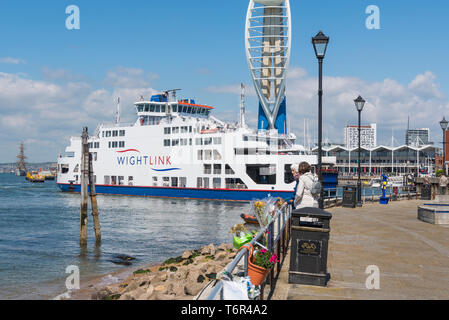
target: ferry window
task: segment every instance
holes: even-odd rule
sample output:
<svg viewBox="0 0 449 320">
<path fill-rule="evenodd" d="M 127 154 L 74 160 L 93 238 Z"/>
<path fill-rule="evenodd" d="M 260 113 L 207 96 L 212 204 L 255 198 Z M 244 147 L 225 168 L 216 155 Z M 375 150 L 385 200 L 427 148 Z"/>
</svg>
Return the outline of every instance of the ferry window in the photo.
<svg viewBox="0 0 449 320">
<path fill-rule="evenodd" d="M 259 165 L 246 165 L 246 172 L 249 177 L 256 183 L 259 184 L 268 185 L 272 185 L 276 184 L 276 174 L 269 174 L 270 172 L 269 166 Z"/>
<path fill-rule="evenodd" d="M 196 138 L 196 145 L 203 145 L 203 143 L 202 138 Z"/>
<path fill-rule="evenodd" d="M 203 188 L 209 188 L 209 178 L 203 178 Z"/>
<path fill-rule="evenodd" d="M 192 130 L 192 126 L 189 126 L 189 131 L 191 134 Z"/>
<path fill-rule="evenodd" d="M 177 105 L 173 105 L 172 108 L 173 112 L 177 112 Z"/>
<path fill-rule="evenodd" d="M 204 145 L 211 145 L 212 143 L 212 138 L 205 138 L 204 141 Z"/>
<path fill-rule="evenodd" d="M 211 174 L 211 164 L 204 164 L 204 174 Z"/>
<path fill-rule="evenodd" d="M 192 138 L 190 138 L 189 141 L 189 145 L 192 145 Z"/>
<path fill-rule="evenodd" d="M 205 114 L 206 110 L 207 109 L 202 108 L 204 109 L 201 109 L 201 114 Z"/>
<path fill-rule="evenodd" d="M 171 129 L 169 126 L 168 128 L 164 128 L 164 134 L 170 134 L 171 133 Z"/>
<path fill-rule="evenodd" d="M 68 173 L 69 169 L 69 166 L 65 164 L 62 164 L 61 166 L 61 170 L 62 174 L 64 174 Z"/>
<path fill-rule="evenodd" d="M 111 131 L 107 131 L 106 133 L 106 137 L 111 137 Z"/>
<path fill-rule="evenodd" d="M 109 141 L 108 146 L 110 149 L 111 147 L 111 141 Z"/>
<path fill-rule="evenodd" d="M 93 161 L 97 161 L 97 152 L 93 152 L 92 154 L 91 152 L 92 158 Z"/>
<path fill-rule="evenodd" d="M 119 136 L 118 135 L 118 131 L 116 130 L 115 130 L 112 132 L 112 136 L 115 137 Z"/>
<path fill-rule="evenodd" d="M 78 172 L 79 170 L 79 164 L 77 164 L 74 169 L 73 172 Z"/>
<path fill-rule="evenodd" d="M 111 176 L 111 185 L 116 185 L 117 183 L 117 177 L 115 176 Z"/>
<path fill-rule="evenodd" d="M 170 178 L 168 177 L 163 177 L 163 186 L 165 187 L 169 187 Z"/>
<path fill-rule="evenodd" d="M 178 134 L 179 132 L 179 127 L 173 127 L 172 130 L 173 135 L 174 134 Z"/>
<path fill-rule="evenodd" d="M 207 110 L 206 112 L 206 116 L 209 116 L 210 114 L 210 110 Z"/>
<path fill-rule="evenodd" d="M 187 184 L 187 178 L 185 177 L 181 177 L 180 180 L 180 184 L 179 186 L 183 188 L 185 188 Z"/>
<path fill-rule="evenodd" d="M 75 179 L 77 183 L 78 182 L 79 176 L 77 175 L 75 175 Z"/>
<path fill-rule="evenodd" d="M 128 185 L 132 186 L 133 184 L 133 176 L 129 176 L 128 179 Z"/>
<path fill-rule="evenodd" d="M 172 177 L 171 180 L 171 186 L 174 187 L 178 187 L 178 178 L 176 177 Z"/>
<path fill-rule="evenodd" d="M 216 150 L 213 151 L 214 159 L 215 160 L 221 160 L 222 158 L 220 153 Z"/>
<path fill-rule="evenodd" d="M 218 189 L 221 188 L 221 178 L 213 178 L 213 187 L 214 189 Z"/>
<path fill-rule="evenodd" d="M 104 184 L 106 185 L 110 185 L 110 176 L 104 176 Z"/>
<path fill-rule="evenodd" d="M 188 107 L 187 112 L 188 113 L 192 113 L 192 107 Z"/>
<path fill-rule="evenodd" d="M 216 144 L 221 144 L 222 142 L 222 141 L 221 137 L 215 137 L 213 138 L 214 144 L 218 145 Z"/>
<path fill-rule="evenodd" d="M 198 150 L 198 160 L 203 160 L 203 150 Z"/>
<path fill-rule="evenodd" d="M 225 168 L 225 174 L 231 174 L 231 175 L 235 174 L 234 170 L 228 165 L 226 163 Z"/>
<path fill-rule="evenodd" d="M 217 174 L 221 174 L 222 169 L 222 165 L 220 164 L 214 164 L 214 172 L 212 173 Z"/>
<path fill-rule="evenodd" d="M 149 108 L 150 108 L 149 104 L 145 104 L 144 110 L 145 112 L 149 112 Z"/>
<path fill-rule="evenodd" d="M 203 179 L 200 177 L 198 178 L 197 179 L 197 188 L 202 188 L 202 183 Z"/>
<path fill-rule="evenodd" d="M 186 113 L 187 113 L 188 107 L 186 106 L 183 107 L 183 112 Z"/>
<path fill-rule="evenodd" d="M 102 137 L 105 137 L 105 131 L 102 131 Z"/>
<path fill-rule="evenodd" d="M 181 133 L 187 133 L 188 131 L 188 127 L 187 126 L 183 126 L 182 128 L 181 126 Z"/>
<path fill-rule="evenodd" d="M 172 140 L 172 146 L 178 146 L 179 144 L 179 139 L 176 139 Z"/>
<path fill-rule="evenodd" d="M 155 110 L 155 105 L 153 104 L 151 105 L 150 106 L 150 112 L 154 112 Z"/>
<path fill-rule="evenodd" d="M 138 105 L 137 108 L 138 113 L 139 112 L 143 112 L 143 110 L 144 106 L 142 105 Z"/>
<path fill-rule="evenodd" d="M 167 106 L 163 105 L 161 107 L 161 112 L 165 112 L 164 113 L 166 112 L 166 107 Z"/>
<path fill-rule="evenodd" d="M 125 130 L 120 130 L 119 132 L 119 136 L 125 136 Z"/>
<path fill-rule="evenodd" d="M 165 147 L 169 147 L 171 143 L 172 142 L 168 139 L 164 140 L 164 145 Z"/>
<path fill-rule="evenodd" d="M 158 177 L 153 177 L 153 186 L 158 186 Z"/>
<path fill-rule="evenodd" d="M 155 112 L 160 112 L 161 110 L 161 106 L 160 105 L 156 105 L 156 109 Z"/>
<path fill-rule="evenodd" d="M 181 144 L 182 146 L 186 146 L 187 144 L 187 139 L 181 139 Z"/>
<path fill-rule="evenodd" d="M 284 168 L 284 182 L 287 184 L 289 184 L 295 181 L 295 180 L 291 172 L 291 164 L 286 164 Z"/>
<path fill-rule="evenodd" d="M 204 152 L 205 156 L 205 160 L 212 160 L 212 151 L 210 150 L 205 150 Z"/>
<path fill-rule="evenodd" d="M 118 185 L 124 185 L 124 176 L 119 176 L 118 179 Z"/>
<path fill-rule="evenodd" d="M 119 148 L 124 148 L 125 146 L 125 142 L 124 141 L 120 141 L 119 144 Z"/>
<path fill-rule="evenodd" d="M 88 143 L 88 145 L 89 149 L 93 148 L 93 143 Z"/>
<path fill-rule="evenodd" d="M 113 141 L 112 144 L 112 148 L 117 148 L 118 146 L 118 142 L 117 141 Z"/>
</svg>

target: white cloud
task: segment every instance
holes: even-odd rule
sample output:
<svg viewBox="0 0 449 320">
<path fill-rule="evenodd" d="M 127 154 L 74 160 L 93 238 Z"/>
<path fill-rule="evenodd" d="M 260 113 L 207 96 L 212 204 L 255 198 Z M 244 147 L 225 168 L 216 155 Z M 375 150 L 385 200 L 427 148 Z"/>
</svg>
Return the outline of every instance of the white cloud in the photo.
<svg viewBox="0 0 449 320">
<path fill-rule="evenodd" d="M 218 86 L 210 86 L 205 89 L 207 92 L 219 94 L 227 94 L 240 95 L 241 91 L 241 85 L 239 82 L 238 84 L 234 84 Z M 244 84 L 245 86 L 245 94 L 248 96 L 256 96 L 256 92 L 252 84 Z"/>
<path fill-rule="evenodd" d="M 156 80 L 160 77 L 156 74 L 152 73 L 145 73 L 142 69 L 118 67 L 107 73 L 105 81 L 106 85 L 117 88 L 137 88 L 148 87 L 152 81 Z"/>
<path fill-rule="evenodd" d="M 0 57 L 0 63 L 13 64 L 26 64 L 26 61 L 22 59 L 18 58 L 8 57 Z"/>
</svg>

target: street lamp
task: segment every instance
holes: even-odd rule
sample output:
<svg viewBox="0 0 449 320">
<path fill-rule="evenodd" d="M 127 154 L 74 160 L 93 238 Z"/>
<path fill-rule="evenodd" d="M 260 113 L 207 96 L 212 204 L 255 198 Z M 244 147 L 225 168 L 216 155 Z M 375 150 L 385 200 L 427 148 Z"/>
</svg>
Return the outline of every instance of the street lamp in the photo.
<svg viewBox="0 0 449 320">
<path fill-rule="evenodd" d="M 329 37 L 325 36 L 322 31 L 319 31 L 317 35 L 312 38 L 312 43 L 314 47 L 315 53 L 319 63 L 319 84 L 318 95 L 319 99 L 318 112 L 318 172 L 319 180 L 323 187 L 322 164 L 322 98 L 323 94 L 322 83 L 322 68 L 323 60 L 325 56 L 327 50 L 327 46 L 329 42 Z M 324 209 L 324 198 L 323 200 L 324 192 L 322 187 L 319 200 L 319 208 Z"/>
<path fill-rule="evenodd" d="M 443 120 L 440 121 L 440 125 L 443 131 L 443 166 L 445 174 L 446 175 L 447 175 L 445 153 L 445 143 L 446 145 L 445 138 L 445 133 L 448 126 L 448 121 L 443 116 Z"/>
<path fill-rule="evenodd" d="M 361 169 L 360 160 L 361 138 L 361 113 L 364 107 L 366 101 L 360 96 L 358 96 L 358 98 L 354 100 L 355 105 L 358 112 L 358 186 L 357 184 L 358 191 L 357 202 L 357 206 L 362 206 L 362 199 L 361 192 L 362 194 L 361 179 Z"/>
</svg>

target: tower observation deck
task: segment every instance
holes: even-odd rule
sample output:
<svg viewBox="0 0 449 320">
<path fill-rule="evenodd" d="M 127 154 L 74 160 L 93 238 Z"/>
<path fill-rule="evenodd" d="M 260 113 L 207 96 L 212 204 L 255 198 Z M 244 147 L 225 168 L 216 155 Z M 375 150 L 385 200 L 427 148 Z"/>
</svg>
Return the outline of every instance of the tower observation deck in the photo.
<svg viewBox="0 0 449 320">
<path fill-rule="evenodd" d="M 246 19 L 245 38 L 245 45 L 248 64 L 253 81 L 259 100 L 258 130 L 269 130 L 276 129 L 281 134 L 287 134 L 286 105 L 285 87 L 286 75 L 290 59 L 291 37 L 291 13 L 289 0 L 250 0 Z"/>
</svg>

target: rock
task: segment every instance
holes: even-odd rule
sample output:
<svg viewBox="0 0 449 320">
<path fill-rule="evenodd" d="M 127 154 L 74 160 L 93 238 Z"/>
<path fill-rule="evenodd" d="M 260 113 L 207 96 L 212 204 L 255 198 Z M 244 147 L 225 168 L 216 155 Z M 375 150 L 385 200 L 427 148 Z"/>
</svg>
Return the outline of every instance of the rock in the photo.
<svg viewBox="0 0 449 320">
<path fill-rule="evenodd" d="M 127 287 L 122 291 L 122 294 L 125 294 L 135 290 L 138 288 L 139 288 L 140 283 L 138 282 L 132 282 L 130 283 L 129 283 Z"/>
<path fill-rule="evenodd" d="M 210 256 L 214 255 L 216 250 L 214 245 L 213 244 L 209 244 L 209 245 L 202 248 L 200 252 L 203 255 L 212 255 Z"/>
<path fill-rule="evenodd" d="M 128 293 L 127 293 L 131 298 L 131 300 L 136 300 L 142 295 L 146 293 L 146 289 L 141 287 L 140 287 L 136 290 L 132 291 Z"/>
<path fill-rule="evenodd" d="M 159 278 L 160 280 L 164 282 L 165 281 L 166 281 L 168 276 L 167 273 L 162 273 Z"/>
<path fill-rule="evenodd" d="M 215 256 L 215 260 L 217 261 L 221 261 L 225 260 L 228 256 L 229 255 L 225 252 L 220 252 Z"/>
<path fill-rule="evenodd" d="M 188 259 L 193 253 L 194 252 L 190 250 L 186 250 L 188 251 L 185 251 L 181 257 L 184 259 Z"/>
<path fill-rule="evenodd" d="M 155 287 L 154 290 L 157 293 L 162 293 L 164 294 L 168 292 L 168 286 L 166 285 L 159 285 Z"/>
<path fill-rule="evenodd" d="M 91 295 L 91 299 L 94 300 L 104 300 L 111 295 L 111 293 L 110 291 L 106 289 L 102 289 L 102 290 L 97 291 Z"/>
<path fill-rule="evenodd" d="M 195 296 L 203 289 L 204 285 L 205 284 L 194 282 L 195 283 L 189 282 L 185 285 L 185 292 L 186 294 L 191 296 Z"/>
<path fill-rule="evenodd" d="M 177 297 L 181 296 L 185 294 L 185 284 L 181 282 L 176 282 L 178 283 L 174 283 L 169 293 L 172 294 L 176 295 L 176 297 Z"/>
<path fill-rule="evenodd" d="M 146 292 L 139 297 L 138 300 L 150 300 L 152 296 L 154 293 L 154 286 L 150 285 L 147 289 Z"/>
<path fill-rule="evenodd" d="M 222 243 L 224 244 L 221 244 L 221 245 L 217 247 L 217 251 L 226 251 L 227 248 L 226 244 Z"/>
<path fill-rule="evenodd" d="M 159 300 L 173 300 L 177 297 L 174 295 L 170 295 L 161 293 L 157 293 L 156 295 L 156 299 Z"/>
</svg>

